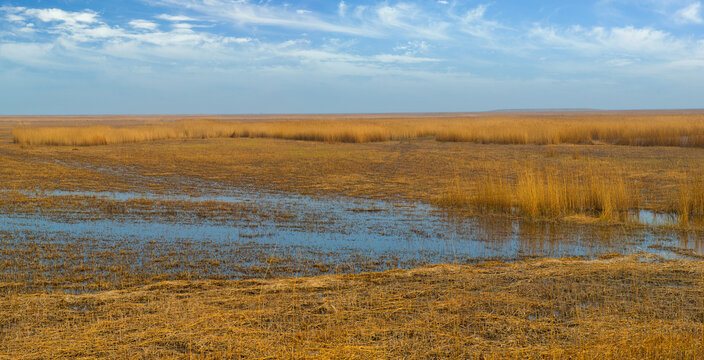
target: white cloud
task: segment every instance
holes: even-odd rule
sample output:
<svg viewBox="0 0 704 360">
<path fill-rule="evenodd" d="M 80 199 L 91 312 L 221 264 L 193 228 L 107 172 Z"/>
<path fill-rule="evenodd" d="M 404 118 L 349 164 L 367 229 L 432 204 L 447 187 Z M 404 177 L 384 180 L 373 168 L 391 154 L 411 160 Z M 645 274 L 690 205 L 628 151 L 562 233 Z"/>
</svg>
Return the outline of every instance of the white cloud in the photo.
<svg viewBox="0 0 704 360">
<path fill-rule="evenodd" d="M 7 20 L 11 22 L 20 22 L 25 20 L 26 19 L 22 16 L 14 14 L 8 14 L 6 17 Z"/>
<path fill-rule="evenodd" d="M 372 57 L 371 59 L 381 62 L 386 63 L 413 63 L 434 62 L 438 62 L 442 60 L 434 58 L 421 57 L 417 57 L 409 55 L 380 54 Z"/>
<path fill-rule="evenodd" d="M 252 4 L 245 0 L 232 1 L 218 0 L 162 0 L 163 3 L 198 12 L 223 20 L 231 21 L 241 25 L 254 25 L 277 26 L 290 28 L 370 36 L 377 36 L 381 34 L 356 26 L 351 26 L 336 24 L 326 21 L 311 13 L 292 11 L 284 6 L 275 6 L 264 4 Z"/>
<path fill-rule="evenodd" d="M 137 29 L 154 30 L 159 26 L 155 23 L 150 21 L 137 19 L 138 20 L 133 20 L 128 23 L 132 27 Z"/>
<path fill-rule="evenodd" d="M 196 21 L 196 19 L 187 16 L 177 15 L 160 14 L 155 17 L 155 18 L 167 21 L 177 22 L 190 21 Z"/>
<path fill-rule="evenodd" d="M 97 22 L 97 13 L 88 10 L 83 12 L 71 12 L 53 8 L 51 9 L 28 9 L 24 11 L 24 15 L 35 17 L 44 22 L 51 22 L 56 21 L 65 23 L 69 25 L 80 25 L 89 24 Z"/>
<path fill-rule="evenodd" d="M 130 26 L 123 28 L 104 21 L 95 12 L 42 11 L 46 9 L 23 9 L 16 13 L 38 21 L 37 31 L 42 37 L 7 39 L 0 47 L 0 58 L 26 66 L 84 71 L 90 68 L 103 69 L 108 63 L 112 66 L 125 65 L 133 61 L 143 69 L 146 63 L 197 69 L 212 69 L 212 63 L 222 64 L 226 67 L 243 69 L 250 67 L 259 71 L 278 66 L 284 66 L 289 69 L 319 67 L 332 71 L 337 68 L 349 75 L 362 74 L 366 75 L 414 73 L 419 71 L 404 67 L 415 64 L 438 62 L 443 60 L 435 58 L 415 56 L 417 52 L 422 52 L 429 46 L 423 41 L 412 41 L 407 43 L 401 54 L 351 54 L 349 41 L 329 40 L 325 44 L 314 46 L 310 39 L 295 39 L 274 43 L 266 43 L 248 37 L 220 36 L 198 28 L 188 23 L 175 22 L 168 31 L 161 31 L 157 23 L 137 18 L 126 23 Z"/>
<path fill-rule="evenodd" d="M 347 9 L 347 6 L 345 2 L 344 1 L 340 1 L 340 2 L 338 5 L 338 15 L 341 17 L 345 17 Z"/>
<path fill-rule="evenodd" d="M 178 9 L 186 9 L 200 13 L 212 18 L 233 22 L 241 26 L 268 26 L 360 36 L 376 38 L 385 38 L 399 36 L 404 38 L 441 39 L 449 39 L 448 31 L 451 24 L 446 21 L 445 17 L 430 13 L 418 4 L 403 2 L 392 4 L 382 2 L 368 6 L 356 6 L 351 14 L 348 4 L 344 1 L 338 2 L 336 17 L 307 10 L 295 10 L 286 5 L 274 5 L 267 1 L 256 2 L 245 0 L 230 1 L 222 0 L 160 0 L 163 4 L 171 5 Z"/>
<path fill-rule="evenodd" d="M 230 37 L 226 39 L 227 44 L 228 43 L 232 43 L 243 44 L 253 41 L 251 38 L 238 38 Z"/>
<path fill-rule="evenodd" d="M 446 32 L 450 24 L 444 21 L 428 21 L 429 18 L 424 11 L 415 5 L 406 3 L 400 3 L 393 6 L 384 5 L 376 8 L 376 15 L 381 26 L 392 28 L 396 28 L 416 37 L 431 39 L 445 39 L 449 38 Z"/>
<path fill-rule="evenodd" d="M 485 4 L 480 4 L 475 8 L 471 10 L 469 10 L 465 16 L 464 20 L 467 22 L 475 22 L 483 20 L 484 15 L 488 6 Z"/>
<path fill-rule="evenodd" d="M 492 38 L 495 30 L 499 28 L 505 28 L 498 23 L 498 22 L 485 19 L 485 15 L 488 5 L 484 4 L 480 4 L 475 8 L 468 11 L 461 19 L 462 26 L 461 29 L 465 32 L 473 36 L 481 38 Z"/>
<path fill-rule="evenodd" d="M 666 32 L 650 28 L 636 28 L 631 26 L 607 28 L 601 27 L 586 28 L 578 26 L 573 26 L 566 29 L 559 29 L 552 27 L 544 27 L 537 25 L 528 33 L 531 37 L 537 39 L 540 45 L 559 49 L 572 50 L 594 55 L 604 53 L 631 54 L 645 54 L 651 57 L 659 58 L 671 56 L 679 56 L 686 52 L 691 44 L 677 38 Z"/>
<path fill-rule="evenodd" d="M 402 52 L 406 55 L 414 55 L 420 53 L 424 53 L 428 51 L 429 47 L 428 43 L 424 41 L 410 41 L 402 45 L 398 45 L 393 48 L 394 51 Z"/>
<path fill-rule="evenodd" d="M 682 23 L 686 24 L 689 23 L 700 24 L 704 22 L 702 18 L 701 11 L 702 6 L 700 2 L 695 2 L 679 10 L 675 14 L 675 18 L 678 23 Z"/>
</svg>

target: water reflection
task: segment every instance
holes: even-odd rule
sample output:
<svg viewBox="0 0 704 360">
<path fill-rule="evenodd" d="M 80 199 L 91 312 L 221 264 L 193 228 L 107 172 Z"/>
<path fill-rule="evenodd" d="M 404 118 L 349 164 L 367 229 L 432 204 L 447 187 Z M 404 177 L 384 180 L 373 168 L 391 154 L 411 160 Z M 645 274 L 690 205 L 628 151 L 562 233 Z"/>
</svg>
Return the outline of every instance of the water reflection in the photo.
<svg viewBox="0 0 704 360">
<path fill-rule="evenodd" d="M 10 214 L 0 215 L 0 231 L 10 232 L 20 239 L 27 234 L 34 238 L 42 237 L 48 240 L 92 237 L 118 243 L 140 243 L 155 242 L 177 244 L 185 241 L 220 246 L 224 244 L 251 243 L 287 250 L 303 249 L 307 252 L 336 254 L 341 258 L 349 258 L 350 254 L 372 258 L 393 256 L 403 261 L 439 262 L 448 261 L 473 261 L 491 258 L 509 260 L 527 257 L 561 257 L 568 256 L 591 257 L 613 252 L 625 254 L 644 251 L 667 257 L 683 256 L 667 249 L 674 248 L 689 250 L 696 254 L 704 254 L 704 243 L 700 234 L 653 228 L 628 228 L 610 226 L 527 221 L 498 216 L 478 217 L 455 216 L 423 204 L 400 204 L 375 200 L 340 198 L 319 198 L 295 195 L 240 192 L 197 197 L 181 196 L 164 197 L 151 194 L 68 192 L 55 191 L 37 196 L 89 196 L 120 201 L 127 201 L 141 198 L 198 202 L 211 201 L 230 203 L 245 203 L 261 210 L 251 215 L 217 223 L 206 218 L 195 221 L 172 221 L 135 219 L 131 218 L 69 221 L 42 217 L 21 217 Z M 663 216 L 641 212 L 637 217 L 653 222 L 663 221 Z M 285 218 L 258 216 L 272 209 L 292 215 Z"/>
</svg>

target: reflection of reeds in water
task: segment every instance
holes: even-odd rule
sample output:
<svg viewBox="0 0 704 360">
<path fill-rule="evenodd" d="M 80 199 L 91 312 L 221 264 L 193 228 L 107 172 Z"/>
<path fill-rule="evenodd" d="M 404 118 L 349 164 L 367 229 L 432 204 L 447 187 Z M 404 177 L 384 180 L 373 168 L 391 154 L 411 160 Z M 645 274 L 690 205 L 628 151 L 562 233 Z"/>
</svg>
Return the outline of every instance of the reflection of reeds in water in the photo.
<svg viewBox="0 0 704 360">
<path fill-rule="evenodd" d="M 617 218 L 622 212 L 638 208 L 639 198 L 637 189 L 627 185 L 622 176 L 608 178 L 592 173 L 582 176 L 573 176 L 532 169 L 527 169 L 519 174 L 516 184 L 511 187 L 503 178 L 490 176 L 481 179 L 473 192 L 466 191 L 459 184 L 459 179 L 449 192 L 438 199 L 439 205 L 447 207 L 471 207 L 482 212 L 517 213 L 525 216 L 554 218 L 578 214 L 598 215 L 602 220 L 612 220 Z"/>
<path fill-rule="evenodd" d="M 637 146 L 673 146 L 704 147 L 704 114 L 677 115 L 620 115 L 588 114 L 584 115 L 540 116 L 495 116 L 444 118 L 412 118 L 372 119 L 361 116 L 357 119 L 330 118 L 302 120 L 242 121 L 188 120 L 127 127 L 99 126 L 55 127 L 22 127 L 13 129 L 13 142 L 25 145 L 99 145 L 159 140 L 228 137 L 259 137 L 314 141 L 360 143 L 435 136 L 438 141 L 508 144 L 579 144 L 604 143 Z"/>
</svg>

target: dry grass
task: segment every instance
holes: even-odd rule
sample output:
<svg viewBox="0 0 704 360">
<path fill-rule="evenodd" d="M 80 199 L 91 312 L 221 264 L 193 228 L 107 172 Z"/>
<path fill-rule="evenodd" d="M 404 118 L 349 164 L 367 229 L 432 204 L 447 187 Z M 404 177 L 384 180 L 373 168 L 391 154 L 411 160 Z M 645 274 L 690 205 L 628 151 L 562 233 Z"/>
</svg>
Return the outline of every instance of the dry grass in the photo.
<svg viewBox="0 0 704 360">
<path fill-rule="evenodd" d="M 552 145 L 548 147 L 532 145 L 493 145 L 437 142 L 429 139 L 358 144 L 283 141 L 275 139 L 224 138 L 220 139 L 177 140 L 76 148 L 56 146 L 22 148 L 11 143 L 0 143 L 0 182 L 4 187 L 29 190 L 44 189 L 111 191 L 145 191 L 158 193 L 201 194 L 217 189 L 235 187 L 306 194 L 337 195 L 394 200 L 400 199 L 430 203 L 453 186 L 457 177 L 464 193 L 471 194 L 490 178 L 500 178 L 504 185 L 514 187 L 526 168 L 537 170 L 548 169 L 557 176 L 588 178 L 591 171 L 607 179 L 622 179 L 628 187 L 636 186 L 640 192 L 639 207 L 659 211 L 675 211 L 681 184 L 702 175 L 703 152 L 697 148 Z M 548 148 L 553 150 L 555 156 L 545 157 Z"/>
<path fill-rule="evenodd" d="M 618 145 L 704 147 L 704 115 L 699 113 L 689 114 L 666 114 L 594 113 L 590 114 L 526 115 L 487 115 L 468 117 L 450 117 L 434 118 L 430 117 L 386 118 L 315 118 L 311 119 L 254 121 L 186 120 L 171 122 L 159 122 L 147 125 L 117 127 L 88 125 L 65 127 L 48 127 L 40 126 L 18 127 L 13 129 L 14 142 L 25 146 L 36 145 L 98 145 L 128 143 L 156 140 L 228 137 L 258 137 L 313 141 L 358 143 L 405 139 L 433 136 L 439 141 L 508 144 L 584 144 L 605 143 Z"/>
<path fill-rule="evenodd" d="M 14 142 L 24 146 L 41 145 L 65 145 L 76 146 L 99 145 L 130 143 L 169 139 L 209 138 L 226 137 L 231 136 L 235 130 L 234 125 L 222 122 L 201 120 L 181 121 L 177 122 L 123 127 L 103 126 L 45 127 L 25 127 L 12 129 Z"/>
<path fill-rule="evenodd" d="M 220 281 L 168 281 L 124 290 L 78 295 L 52 294 L 16 294 L 0 297 L 0 358 L 12 359 L 49 358 L 167 358 L 212 359 L 218 358 L 415 359 L 457 358 L 476 359 L 548 358 L 559 359 L 701 359 L 704 355 L 704 263 L 700 261 L 640 261 L 634 256 L 592 261 L 568 260 L 542 260 L 511 264 L 495 263 L 472 266 L 444 265 L 379 273 L 276 280 Z"/>
<path fill-rule="evenodd" d="M 674 207 L 677 214 L 681 226 L 689 226 L 692 218 L 697 218 L 701 219 L 704 215 L 704 179 L 690 175 L 679 187 L 679 196 L 677 204 Z"/>
<path fill-rule="evenodd" d="M 320 120 L 294 121 L 290 120 L 253 122 L 231 122 L 200 120 L 185 120 L 173 122 L 162 122 L 149 125 L 116 127 L 106 126 L 40 127 L 22 127 L 13 129 L 13 141 L 24 146 L 41 145 L 62 145 L 81 146 L 115 144 L 171 139 L 198 139 L 232 137 L 271 138 L 311 141 L 353 143 L 378 142 L 395 139 L 414 138 L 430 135 L 425 125 L 417 121 L 384 121 L 362 120 L 358 121 L 338 120 Z"/>
<path fill-rule="evenodd" d="M 522 170 L 519 170 L 517 180 L 513 186 L 500 176 L 487 176 L 479 180 L 473 191 L 468 191 L 466 186 L 461 186 L 459 179 L 436 203 L 446 207 L 470 207 L 485 212 L 517 213 L 534 218 L 542 217 L 553 218 L 560 218 L 578 214 L 596 215 L 605 220 L 618 220 L 623 212 L 639 209 L 639 191 L 633 186 L 628 186 L 623 176 L 606 177 L 592 169 L 588 170 L 586 174 L 575 174 L 569 175 L 561 172 L 526 167 Z"/>
<path fill-rule="evenodd" d="M 618 145 L 643 146 L 671 146 L 700 147 L 704 146 L 704 116 L 700 114 L 690 115 L 627 115 L 593 114 L 581 115 L 574 115 L 503 117 L 490 117 L 454 124 L 446 129 L 437 131 L 436 140 L 444 141 L 509 144 L 585 144 L 604 143 Z"/>
</svg>

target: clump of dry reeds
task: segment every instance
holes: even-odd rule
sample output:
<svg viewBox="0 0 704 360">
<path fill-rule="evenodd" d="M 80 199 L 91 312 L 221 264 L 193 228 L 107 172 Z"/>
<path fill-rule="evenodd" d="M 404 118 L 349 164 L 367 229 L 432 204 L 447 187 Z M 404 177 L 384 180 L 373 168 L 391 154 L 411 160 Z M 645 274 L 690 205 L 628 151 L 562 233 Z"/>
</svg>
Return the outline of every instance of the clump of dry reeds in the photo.
<svg viewBox="0 0 704 360">
<path fill-rule="evenodd" d="M 637 209 L 638 205 L 638 194 L 632 187 L 628 187 L 622 177 L 607 179 L 594 174 L 578 177 L 567 177 L 549 173 L 534 172 L 529 170 L 522 174 L 519 178 L 516 190 L 517 200 L 517 206 L 523 214 L 533 217 L 557 217 L 575 214 L 598 214 L 603 220 L 612 220 L 620 212 Z"/>
<path fill-rule="evenodd" d="M 498 176 L 487 176 L 478 181 L 476 189 L 472 192 L 462 188 L 457 180 L 450 191 L 439 198 L 438 204 L 447 207 L 470 207 L 483 212 L 515 213 L 535 218 L 539 217 L 556 218 L 579 214 L 597 215 L 604 220 L 615 220 L 623 212 L 637 209 L 639 204 L 638 191 L 632 186 L 628 186 L 622 176 L 611 178 L 605 178 L 593 172 L 583 175 L 568 176 L 549 171 L 526 168 L 519 176 L 514 185 L 509 185 L 506 180 Z"/>
<path fill-rule="evenodd" d="M 680 226 L 688 226 L 692 218 L 697 218 L 701 219 L 704 215 L 704 179 L 698 177 L 688 176 L 686 180 L 679 185 L 679 198 L 675 208 Z"/>
</svg>

